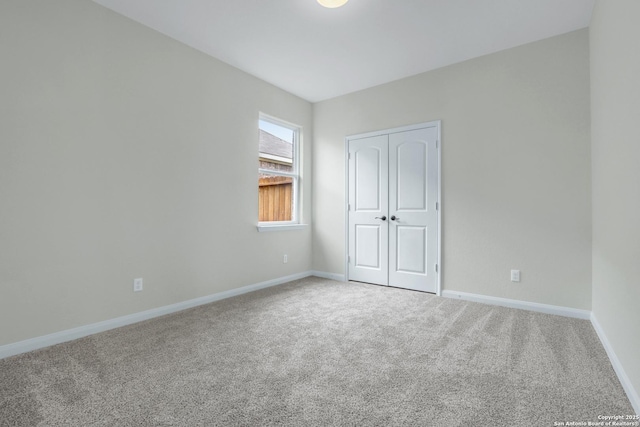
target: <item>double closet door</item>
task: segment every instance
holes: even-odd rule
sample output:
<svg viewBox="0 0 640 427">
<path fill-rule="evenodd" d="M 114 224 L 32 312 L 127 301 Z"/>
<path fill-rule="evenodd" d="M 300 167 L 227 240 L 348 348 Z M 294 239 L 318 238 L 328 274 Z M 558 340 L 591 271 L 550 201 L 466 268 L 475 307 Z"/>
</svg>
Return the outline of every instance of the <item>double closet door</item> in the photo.
<svg viewBox="0 0 640 427">
<path fill-rule="evenodd" d="M 435 293 L 438 289 L 439 218 L 438 214 L 439 168 L 438 142 L 440 122 L 433 122 L 414 129 L 348 137 L 348 280 L 358 281 Z"/>
</svg>

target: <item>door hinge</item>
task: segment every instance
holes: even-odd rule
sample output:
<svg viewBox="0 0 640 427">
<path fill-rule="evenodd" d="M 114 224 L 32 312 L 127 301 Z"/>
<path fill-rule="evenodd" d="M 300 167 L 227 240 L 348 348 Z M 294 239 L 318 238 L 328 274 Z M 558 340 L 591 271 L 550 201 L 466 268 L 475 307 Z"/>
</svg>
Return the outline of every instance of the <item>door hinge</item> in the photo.
<svg viewBox="0 0 640 427">
<path fill-rule="evenodd" d="M 350 263 L 350 255 L 348 255 L 348 263 Z"/>
<path fill-rule="evenodd" d="M 435 264 L 435 272 L 438 272 L 438 264 Z"/>
<path fill-rule="evenodd" d="M 350 161 L 351 157 L 351 153 L 348 153 L 348 158 Z"/>
<path fill-rule="evenodd" d="M 436 148 L 438 148 L 439 144 L 439 140 L 436 140 Z"/>
<path fill-rule="evenodd" d="M 348 211 L 352 210 L 351 209 L 351 207 L 349 203 L 348 205 Z"/>
<path fill-rule="evenodd" d="M 437 201 L 435 204 L 435 209 L 438 210 L 439 210 L 439 204 Z"/>
</svg>

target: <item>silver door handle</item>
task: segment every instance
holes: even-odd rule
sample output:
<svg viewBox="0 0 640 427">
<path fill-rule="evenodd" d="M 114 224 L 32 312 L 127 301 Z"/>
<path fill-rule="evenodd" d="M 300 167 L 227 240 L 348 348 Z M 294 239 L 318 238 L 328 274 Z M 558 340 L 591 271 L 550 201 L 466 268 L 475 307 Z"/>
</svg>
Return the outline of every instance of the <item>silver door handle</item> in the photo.
<svg viewBox="0 0 640 427">
<path fill-rule="evenodd" d="M 390 218 L 390 220 L 395 221 L 395 220 L 399 220 L 401 218 L 394 216 L 396 215 L 392 215 Z"/>
<path fill-rule="evenodd" d="M 375 217 L 375 219 L 382 219 L 380 220 L 384 221 L 388 218 L 385 216 L 381 216 L 383 217 Z"/>
</svg>

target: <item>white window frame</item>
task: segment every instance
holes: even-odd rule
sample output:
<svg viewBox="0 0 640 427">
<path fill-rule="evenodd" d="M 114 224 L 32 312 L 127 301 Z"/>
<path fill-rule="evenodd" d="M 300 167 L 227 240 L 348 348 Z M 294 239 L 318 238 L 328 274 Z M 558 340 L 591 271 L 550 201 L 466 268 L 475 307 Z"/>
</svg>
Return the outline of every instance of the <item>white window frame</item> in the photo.
<svg viewBox="0 0 640 427">
<path fill-rule="evenodd" d="M 266 169 L 258 168 L 258 174 L 289 177 L 293 178 L 292 199 L 292 221 L 259 221 L 257 228 L 259 232 L 303 229 L 307 226 L 300 223 L 300 205 L 299 201 L 301 196 L 300 185 L 301 178 L 300 175 L 300 150 L 302 131 L 302 127 L 268 115 L 263 113 L 259 113 L 259 120 L 289 129 L 293 131 L 293 172 L 277 171 Z"/>
</svg>

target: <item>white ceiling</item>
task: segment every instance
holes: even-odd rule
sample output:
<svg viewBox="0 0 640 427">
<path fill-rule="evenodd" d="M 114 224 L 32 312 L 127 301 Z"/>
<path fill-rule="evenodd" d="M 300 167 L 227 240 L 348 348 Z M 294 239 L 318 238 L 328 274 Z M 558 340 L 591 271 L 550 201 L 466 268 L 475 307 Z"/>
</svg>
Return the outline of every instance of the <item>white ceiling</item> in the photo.
<svg viewBox="0 0 640 427">
<path fill-rule="evenodd" d="M 351 0 L 341 8 L 327 9 L 319 5 L 316 0 L 93 0 L 98 3 L 305 99 L 314 102 L 345 94 L 483 55 L 589 26 L 594 0 Z"/>
</svg>

